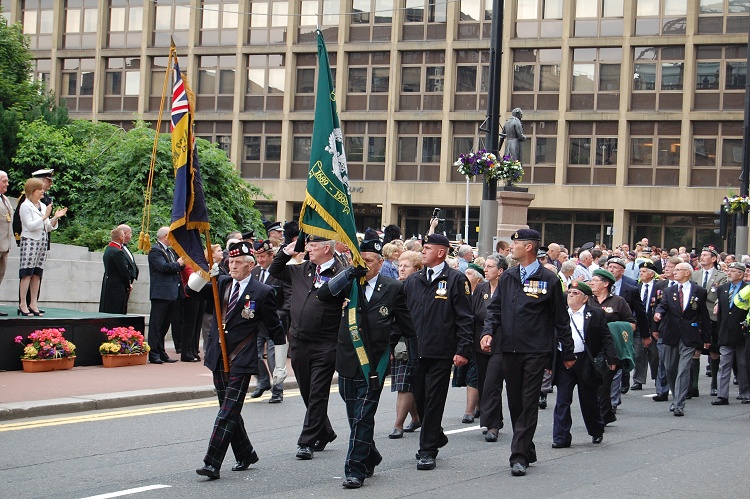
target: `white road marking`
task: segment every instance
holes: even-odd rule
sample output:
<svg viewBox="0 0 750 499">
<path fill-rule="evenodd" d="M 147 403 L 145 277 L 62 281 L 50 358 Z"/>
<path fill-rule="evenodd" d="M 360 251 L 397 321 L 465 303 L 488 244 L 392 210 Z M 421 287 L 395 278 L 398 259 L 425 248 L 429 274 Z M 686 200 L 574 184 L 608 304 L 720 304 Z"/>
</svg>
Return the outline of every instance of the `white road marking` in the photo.
<svg viewBox="0 0 750 499">
<path fill-rule="evenodd" d="M 135 494 L 148 491 L 172 487 L 168 485 L 157 484 L 153 485 L 129 489 L 94 496 L 90 496 L 82 499 L 106 499 L 118 497 Z"/>
<path fill-rule="evenodd" d="M 454 434 L 476 430 L 481 429 L 481 426 L 472 426 L 470 427 L 456 429 L 443 432 L 447 435 L 450 434 Z"/>
</svg>

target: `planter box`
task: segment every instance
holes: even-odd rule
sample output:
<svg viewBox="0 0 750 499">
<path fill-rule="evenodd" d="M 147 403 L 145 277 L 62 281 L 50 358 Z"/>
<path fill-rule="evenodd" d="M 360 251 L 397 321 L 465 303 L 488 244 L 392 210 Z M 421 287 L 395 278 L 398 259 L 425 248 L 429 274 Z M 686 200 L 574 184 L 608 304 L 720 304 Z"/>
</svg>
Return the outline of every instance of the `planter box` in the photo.
<svg viewBox="0 0 750 499">
<path fill-rule="evenodd" d="M 122 367 L 136 365 L 145 365 L 148 359 L 148 353 L 144 353 L 140 354 L 110 354 L 102 355 L 102 360 L 104 368 Z"/>
<path fill-rule="evenodd" d="M 26 372 L 47 372 L 57 370 L 65 370 L 72 369 L 75 363 L 75 356 L 63 358 L 38 360 L 30 359 L 22 359 L 23 369 Z"/>
</svg>

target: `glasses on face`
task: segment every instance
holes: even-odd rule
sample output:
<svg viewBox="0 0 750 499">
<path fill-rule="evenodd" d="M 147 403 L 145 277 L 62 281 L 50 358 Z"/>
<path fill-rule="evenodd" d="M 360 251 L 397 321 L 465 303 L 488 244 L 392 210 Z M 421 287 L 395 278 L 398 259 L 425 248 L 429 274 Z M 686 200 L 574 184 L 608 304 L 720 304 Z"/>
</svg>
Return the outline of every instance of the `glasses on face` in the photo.
<svg viewBox="0 0 750 499">
<path fill-rule="evenodd" d="M 583 295 L 583 293 L 579 291 L 568 291 L 568 296 L 578 296 Z"/>
<path fill-rule="evenodd" d="M 590 283 L 602 283 L 603 281 L 601 279 L 597 278 L 593 278 L 588 281 Z"/>
</svg>

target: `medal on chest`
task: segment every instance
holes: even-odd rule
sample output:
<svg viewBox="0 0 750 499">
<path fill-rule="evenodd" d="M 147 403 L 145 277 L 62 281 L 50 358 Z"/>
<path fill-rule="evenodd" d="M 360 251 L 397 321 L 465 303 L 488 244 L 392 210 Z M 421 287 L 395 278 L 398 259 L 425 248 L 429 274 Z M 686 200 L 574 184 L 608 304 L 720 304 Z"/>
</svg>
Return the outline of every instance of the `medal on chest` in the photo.
<svg viewBox="0 0 750 499">
<path fill-rule="evenodd" d="M 256 302 L 253 300 L 249 300 L 249 296 L 245 295 L 245 303 L 241 312 L 241 316 L 245 319 L 250 319 L 254 318 L 255 314 L 256 306 Z"/>
<path fill-rule="evenodd" d="M 444 280 L 439 280 L 437 284 L 438 288 L 437 286 L 436 295 L 439 297 L 445 297 L 447 294 L 447 282 Z"/>
</svg>

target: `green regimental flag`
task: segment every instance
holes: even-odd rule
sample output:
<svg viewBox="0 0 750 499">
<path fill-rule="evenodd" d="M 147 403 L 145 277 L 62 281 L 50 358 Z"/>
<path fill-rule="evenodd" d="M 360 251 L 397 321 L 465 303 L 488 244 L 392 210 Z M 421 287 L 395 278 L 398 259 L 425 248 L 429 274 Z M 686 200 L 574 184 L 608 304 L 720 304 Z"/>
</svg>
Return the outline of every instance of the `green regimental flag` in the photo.
<svg viewBox="0 0 750 499">
<path fill-rule="evenodd" d="M 317 31 L 319 69 L 311 152 L 306 194 L 301 210 L 299 224 L 303 232 L 344 243 L 351 252 L 353 266 L 364 265 L 358 245 L 349 186 L 347 162 L 343 146 L 343 137 L 337 113 L 335 94 L 328 55 L 322 33 Z"/>
</svg>

